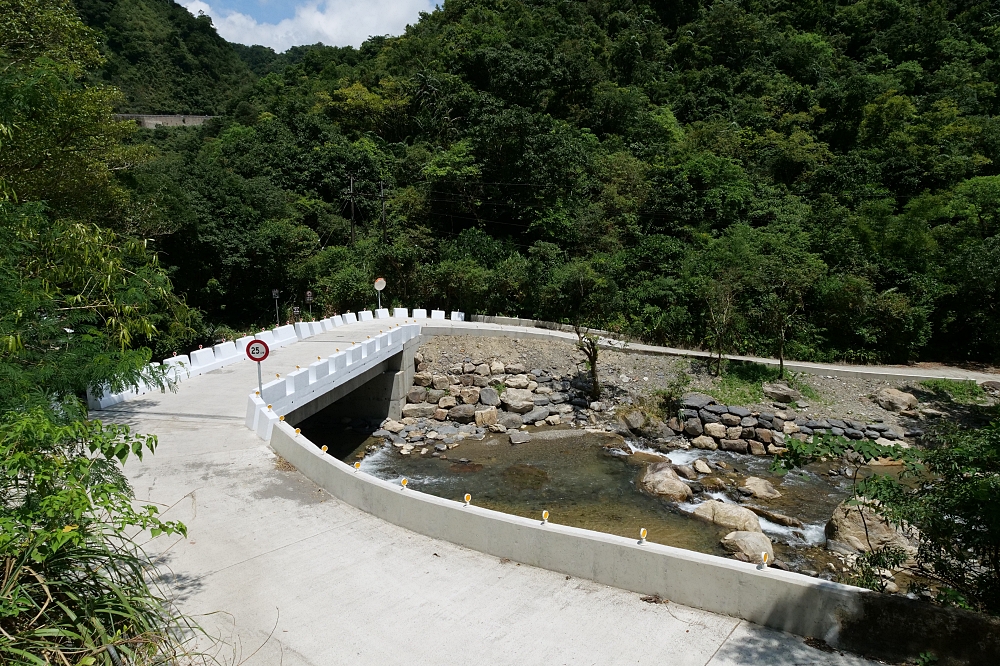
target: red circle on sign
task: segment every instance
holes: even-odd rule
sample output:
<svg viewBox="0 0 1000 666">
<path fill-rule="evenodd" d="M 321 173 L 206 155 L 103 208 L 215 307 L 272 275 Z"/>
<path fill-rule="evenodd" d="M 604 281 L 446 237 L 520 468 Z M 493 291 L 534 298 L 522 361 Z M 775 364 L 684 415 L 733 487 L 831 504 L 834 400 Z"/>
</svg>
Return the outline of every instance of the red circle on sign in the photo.
<svg viewBox="0 0 1000 666">
<path fill-rule="evenodd" d="M 269 348 L 265 342 L 258 339 L 254 339 L 247 343 L 246 352 L 247 357 L 251 360 L 259 363 L 266 359 L 269 354 Z"/>
</svg>

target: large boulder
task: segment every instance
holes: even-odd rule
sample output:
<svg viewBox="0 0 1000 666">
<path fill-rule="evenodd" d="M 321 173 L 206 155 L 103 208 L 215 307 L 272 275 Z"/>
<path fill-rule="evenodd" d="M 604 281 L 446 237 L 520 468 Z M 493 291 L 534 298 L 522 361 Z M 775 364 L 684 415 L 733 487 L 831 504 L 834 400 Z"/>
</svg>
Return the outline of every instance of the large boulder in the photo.
<svg viewBox="0 0 1000 666">
<path fill-rule="evenodd" d="M 475 409 L 474 405 L 468 404 L 462 404 L 452 408 L 448 412 L 448 418 L 453 421 L 461 423 L 471 423 L 475 417 Z"/>
<path fill-rule="evenodd" d="M 440 408 L 445 409 L 450 409 L 458 405 L 456 397 L 448 395 L 450 396 L 444 396 L 440 398 L 437 404 Z"/>
<path fill-rule="evenodd" d="M 691 488 L 681 480 L 669 461 L 648 465 L 639 484 L 646 492 L 678 502 L 688 501 L 693 495 Z"/>
<path fill-rule="evenodd" d="M 727 435 L 727 427 L 720 423 L 705 423 L 703 428 L 705 434 L 713 437 L 717 439 L 724 439 Z"/>
<path fill-rule="evenodd" d="M 489 387 L 480 389 L 479 400 L 482 404 L 489 406 L 499 406 L 501 403 L 499 395 L 495 389 Z"/>
<path fill-rule="evenodd" d="M 508 388 L 519 389 L 527 389 L 529 384 L 529 380 L 526 374 L 517 374 L 519 375 L 508 376 L 504 383 Z"/>
<path fill-rule="evenodd" d="M 643 428 L 646 423 L 646 415 L 640 410 L 634 410 L 624 414 L 623 421 L 627 427 L 634 432 L 636 432 Z"/>
<path fill-rule="evenodd" d="M 734 553 L 743 553 L 751 563 L 761 563 L 761 553 L 767 553 L 769 561 L 773 561 L 774 557 L 772 545 L 768 537 L 757 531 L 734 531 L 726 535 L 721 541 L 721 545 L 728 551 Z"/>
<path fill-rule="evenodd" d="M 413 381 L 414 385 L 426 387 L 431 385 L 433 378 L 432 373 L 425 371 L 423 372 L 419 372 L 414 374 Z"/>
<path fill-rule="evenodd" d="M 711 522 L 733 530 L 756 532 L 762 532 L 757 516 L 752 511 L 740 506 L 715 500 L 709 500 L 697 506 L 694 511 L 694 515 Z"/>
<path fill-rule="evenodd" d="M 700 409 L 715 402 L 715 399 L 710 396 L 700 393 L 686 393 L 681 399 L 680 403 L 682 408 L 689 409 Z"/>
<path fill-rule="evenodd" d="M 460 392 L 460 396 L 463 403 L 471 405 L 475 405 L 479 400 L 481 392 L 481 389 L 474 387 L 465 387 Z"/>
<path fill-rule="evenodd" d="M 413 386 L 406 396 L 406 402 L 411 403 L 418 404 L 426 401 L 428 391 L 425 387 L 417 386 Z"/>
<path fill-rule="evenodd" d="M 495 406 L 491 406 L 484 409 L 481 409 L 475 412 L 475 424 L 480 427 L 494 425 L 498 424 L 499 418 L 497 410 Z"/>
<path fill-rule="evenodd" d="M 876 397 L 878 404 L 884 409 L 888 411 L 898 412 L 916 407 L 918 403 L 917 398 L 911 394 L 891 388 L 883 388 L 878 393 Z"/>
<path fill-rule="evenodd" d="M 421 403 L 417 404 L 407 404 L 402 407 L 402 417 L 423 418 L 428 418 L 433 416 L 438 408 L 437 404 L 425 403 Z"/>
<path fill-rule="evenodd" d="M 772 384 L 764 384 L 762 388 L 764 395 L 770 399 L 782 403 L 789 403 L 798 401 L 802 399 L 802 394 L 786 385 L 787 384 L 776 383 Z"/>
<path fill-rule="evenodd" d="M 916 554 L 916 547 L 902 530 L 887 523 L 883 516 L 879 514 L 876 507 L 871 502 L 855 505 L 847 504 L 851 500 L 846 500 L 836 507 L 830 520 L 826 526 L 826 539 L 845 544 L 858 551 L 867 552 L 890 546 L 902 549 L 912 556 Z"/>
<path fill-rule="evenodd" d="M 434 389 L 441 390 L 446 390 L 451 383 L 451 381 L 447 375 L 436 374 L 432 376 L 432 385 Z"/>
<path fill-rule="evenodd" d="M 542 406 L 538 406 L 524 414 L 521 418 L 523 424 L 532 424 L 538 421 L 542 421 L 549 415 L 549 411 L 548 407 Z"/>
<path fill-rule="evenodd" d="M 714 450 L 718 449 L 718 445 L 715 439 L 707 435 L 701 435 L 691 440 L 691 445 L 697 449 L 710 450 Z"/>
<path fill-rule="evenodd" d="M 532 392 L 525 389 L 521 389 L 507 388 L 500 397 L 501 401 L 509 411 L 523 414 L 528 412 L 535 408 Z"/>
<path fill-rule="evenodd" d="M 506 428 L 515 430 L 520 428 L 522 424 L 521 417 L 520 415 L 515 413 L 504 412 L 499 415 L 498 423 Z"/>
<path fill-rule="evenodd" d="M 756 477 L 748 477 L 740 487 L 740 490 L 757 498 L 764 499 L 775 499 L 781 497 L 781 493 L 777 491 L 769 481 Z"/>
</svg>

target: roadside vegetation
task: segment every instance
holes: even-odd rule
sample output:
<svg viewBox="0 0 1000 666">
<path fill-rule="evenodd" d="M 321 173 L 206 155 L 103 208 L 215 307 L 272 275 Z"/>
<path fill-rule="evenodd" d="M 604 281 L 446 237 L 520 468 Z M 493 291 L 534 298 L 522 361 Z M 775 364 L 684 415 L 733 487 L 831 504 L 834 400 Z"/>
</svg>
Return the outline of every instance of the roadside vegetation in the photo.
<svg viewBox="0 0 1000 666">
<path fill-rule="evenodd" d="M 196 628 L 177 614 L 150 582 L 155 572 L 138 541 L 160 535 L 185 535 L 183 524 L 159 519 L 157 507 L 137 504 L 121 468 L 125 461 L 153 453 L 157 438 L 89 418 L 86 407 L 86 390 L 121 390 L 144 379 L 169 389 L 162 376 L 150 368 L 150 342 L 162 333 L 185 335 L 189 318 L 186 306 L 172 291 L 168 277 L 142 239 L 108 229 L 109 223 L 138 216 L 127 191 L 119 186 L 113 171 L 143 160 L 144 150 L 124 147 L 120 141 L 131 129 L 112 120 L 115 90 L 85 84 L 87 73 L 99 64 L 96 38 L 80 21 L 72 5 L 61 0 L 0 0 L 0 219 L 0 634 L 0 663 L 16 665 L 68 664 L 117 666 L 173 663 Z"/>
</svg>

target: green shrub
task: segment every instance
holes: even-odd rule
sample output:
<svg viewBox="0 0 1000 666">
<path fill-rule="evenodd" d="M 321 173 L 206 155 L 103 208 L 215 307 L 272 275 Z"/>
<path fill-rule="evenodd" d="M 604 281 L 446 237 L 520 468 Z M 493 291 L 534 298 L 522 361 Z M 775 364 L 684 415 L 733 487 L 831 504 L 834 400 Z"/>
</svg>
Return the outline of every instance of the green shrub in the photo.
<svg viewBox="0 0 1000 666">
<path fill-rule="evenodd" d="M 963 404 L 982 404 L 986 398 L 986 393 L 974 380 L 931 379 L 921 382 L 921 386 L 940 397 L 944 397 L 950 401 Z"/>
</svg>

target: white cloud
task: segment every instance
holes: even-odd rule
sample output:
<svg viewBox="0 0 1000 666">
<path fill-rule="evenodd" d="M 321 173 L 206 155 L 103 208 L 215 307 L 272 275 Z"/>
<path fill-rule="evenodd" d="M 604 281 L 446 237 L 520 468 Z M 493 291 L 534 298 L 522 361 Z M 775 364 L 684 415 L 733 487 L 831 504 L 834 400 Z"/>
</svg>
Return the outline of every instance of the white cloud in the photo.
<svg viewBox="0 0 1000 666">
<path fill-rule="evenodd" d="M 419 11 L 432 11 L 434 4 L 429 0 L 334 0 L 316 1 L 297 6 L 293 17 L 284 19 L 276 24 L 260 23 L 252 17 L 241 12 L 216 10 L 202 0 L 178 0 L 194 15 L 203 12 L 211 17 L 220 35 L 228 41 L 249 45 L 262 44 L 281 52 L 292 46 L 322 42 L 328 45 L 342 46 L 351 45 L 357 47 L 372 35 L 401 34 L 407 25 L 417 22 Z"/>
</svg>

